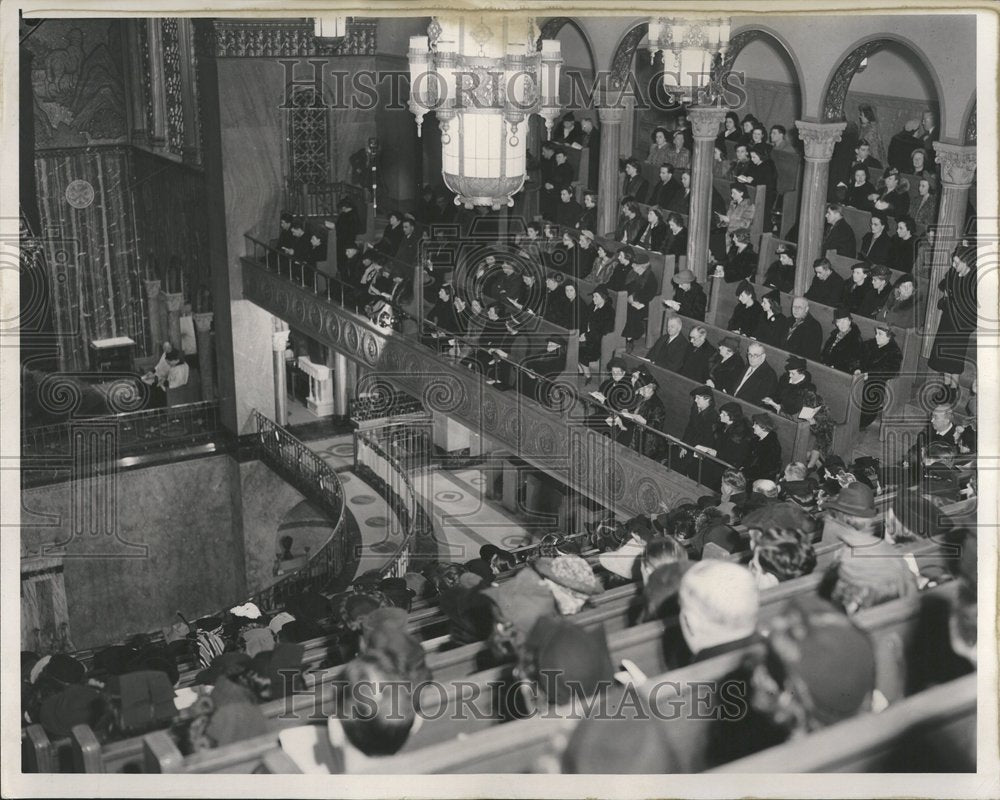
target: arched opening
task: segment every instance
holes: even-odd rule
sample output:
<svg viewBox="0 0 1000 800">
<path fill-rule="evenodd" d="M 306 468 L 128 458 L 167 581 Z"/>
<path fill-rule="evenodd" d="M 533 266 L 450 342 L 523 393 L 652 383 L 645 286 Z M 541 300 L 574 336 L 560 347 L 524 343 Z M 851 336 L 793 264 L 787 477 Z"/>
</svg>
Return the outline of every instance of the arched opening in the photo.
<svg viewBox="0 0 1000 800">
<path fill-rule="evenodd" d="M 758 28 L 738 30 L 732 37 L 723 70 L 734 74 L 729 78 L 730 85 L 743 87 L 743 106 L 733 109 L 741 117 L 750 112 L 767 125 L 779 124 L 785 126 L 791 134 L 794 130 L 794 122 L 802 117 L 802 86 L 800 69 L 786 45 L 770 32 Z"/>
<path fill-rule="evenodd" d="M 824 118 L 829 121 L 847 121 L 848 125 L 835 149 L 831 169 L 831 175 L 843 174 L 854 160 L 856 147 L 861 137 L 870 142 L 872 156 L 884 166 L 896 166 L 904 175 L 912 172 L 911 152 L 922 145 L 907 129 L 919 124 L 925 112 L 933 112 L 936 122 L 932 135 L 935 140 L 942 124 L 940 83 L 924 56 L 912 45 L 897 38 L 881 36 L 857 45 L 844 58 L 830 79 L 824 92 L 822 106 Z M 868 110 L 865 120 L 859 115 L 863 106 Z M 933 153 L 927 160 L 933 170 Z M 873 114 L 874 120 L 867 119 L 868 112 Z"/>
</svg>

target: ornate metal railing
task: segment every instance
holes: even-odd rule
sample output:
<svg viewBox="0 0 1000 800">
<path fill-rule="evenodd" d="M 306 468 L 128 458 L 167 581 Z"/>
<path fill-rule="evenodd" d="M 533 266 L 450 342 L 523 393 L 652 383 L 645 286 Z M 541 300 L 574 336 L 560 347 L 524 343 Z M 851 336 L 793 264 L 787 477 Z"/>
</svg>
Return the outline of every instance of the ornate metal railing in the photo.
<svg viewBox="0 0 1000 800">
<path fill-rule="evenodd" d="M 256 431 L 254 444 L 262 460 L 287 482 L 323 511 L 331 522 L 330 536 L 309 558 L 306 563 L 255 594 L 250 601 L 265 609 L 273 609 L 281 606 L 286 598 L 307 591 L 320 591 L 354 559 L 345 536 L 341 535 L 344 512 L 344 498 L 343 487 L 337 474 L 321 457 L 281 426 L 254 410 L 251 421 Z"/>
<path fill-rule="evenodd" d="M 316 183 L 288 182 L 283 193 L 283 205 L 286 210 L 296 215 L 332 217 L 338 213 L 338 203 L 344 199 L 350 199 L 356 208 L 360 225 L 364 229 L 367 217 L 365 188 L 342 182 Z"/>
<path fill-rule="evenodd" d="M 399 546 L 391 558 L 380 570 L 384 577 L 401 577 L 410 567 L 414 545 L 421 535 L 430 532 L 426 527 L 431 523 L 422 510 L 417 493 L 406 471 L 426 464 L 416 463 L 422 459 L 429 464 L 430 441 L 428 432 L 405 423 L 399 423 L 354 432 L 355 468 L 382 493 L 399 520 L 401 539 Z"/>
<path fill-rule="evenodd" d="M 122 413 L 114 415 L 73 419 L 65 422 L 23 429 L 21 436 L 21 457 L 42 456 L 69 456 L 78 447 L 91 440 L 86 437 L 78 437 L 77 433 L 86 427 L 107 426 L 115 428 L 117 449 L 116 454 L 120 457 L 196 443 L 212 438 L 221 432 L 218 402 L 203 401 L 184 405 Z"/>
</svg>

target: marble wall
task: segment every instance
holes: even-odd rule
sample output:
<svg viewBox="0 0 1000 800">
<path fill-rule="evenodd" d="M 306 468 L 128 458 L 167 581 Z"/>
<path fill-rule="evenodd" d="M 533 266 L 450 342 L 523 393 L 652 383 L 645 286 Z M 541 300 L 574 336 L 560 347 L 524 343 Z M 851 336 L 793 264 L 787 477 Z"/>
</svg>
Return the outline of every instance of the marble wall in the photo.
<svg viewBox="0 0 1000 800">
<path fill-rule="evenodd" d="M 135 632 L 153 630 L 177 622 L 177 610 L 190 619 L 216 611 L 256 591 L 271 580 L 279 523 L 303 497 L 259 461 L 240 464 L 225 454 L 121 473 L 106 480 L 99 478 L 35 488 L 22 491 L 21 557 L 36 556 L 56 544 L 65 555 L 63 561 L 71 640 L 77 648 L 96 646 Z"/>
</svg>

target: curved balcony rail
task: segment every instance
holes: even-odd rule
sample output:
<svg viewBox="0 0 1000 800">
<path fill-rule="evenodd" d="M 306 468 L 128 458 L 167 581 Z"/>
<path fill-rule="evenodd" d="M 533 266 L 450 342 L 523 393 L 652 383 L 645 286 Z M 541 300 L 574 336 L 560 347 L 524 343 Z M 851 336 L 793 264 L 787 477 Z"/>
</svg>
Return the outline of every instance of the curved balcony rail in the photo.
<svg viewBox="0 0 1000 800">
<path fill-rule="evenodd" d="M 418 495 L 407 472 L 416 465 L 410 462 L 419 459 L 421 454 L 429 452 L 430 442 L 426 431 L 415 428 L 409 423 L 390 424 L 356 431 L 354 437 L 355 465 L 385 496 L 400 522 L 401 541 L 393 555 L 379 571 L 383 577 L 401 577 L 409 570 L 415 554 L 413 548 L 422 536 L 430 532 L 430 522 L 420 504 Z"/>
</svg>

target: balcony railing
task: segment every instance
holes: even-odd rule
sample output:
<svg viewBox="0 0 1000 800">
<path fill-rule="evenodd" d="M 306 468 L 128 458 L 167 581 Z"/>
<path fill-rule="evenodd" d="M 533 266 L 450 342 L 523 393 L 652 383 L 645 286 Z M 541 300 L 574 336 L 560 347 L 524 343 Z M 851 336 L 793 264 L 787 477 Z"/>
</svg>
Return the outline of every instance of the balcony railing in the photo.
<svg viewBox="0 0 1000 800">
<path fill-rule="evenodd" d="M 113 425 L 116 429 L 117 457 L 123 457 L 205 441 L 221 432 L 218 402 L 203 401 L 169 408 L 149 409 L 106 416 L 82 418 L 54 424 L 24 429 L 21 436 L 21 457 L 44 456 L 70 456 L 81 443 L 86 444 L 87 439 L 76 435 L 81 429 L 98 425 Z"/>
<path fill-rule="evenodd" d="M 356 431 L 354 438 L 356 467 L 368 471 L 369 481 L 373 478 L 379 489 L 384 492 L 401 525 L 401 541 L 391 559 L 379 570 L 384 577 L 401 577 L 409 570 L 415 544 L 425 534 L 429 533 L 430 522 L 423 511 L 416 491 L 407 471 L 421 465 L 421 457 L 429 464 L 430 441 L 427 430 L 417 428 L 405 422 Z"/>
</svg>

